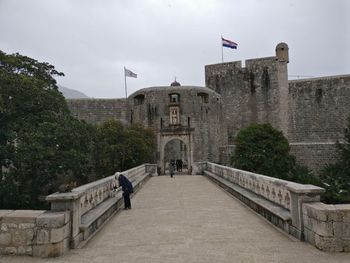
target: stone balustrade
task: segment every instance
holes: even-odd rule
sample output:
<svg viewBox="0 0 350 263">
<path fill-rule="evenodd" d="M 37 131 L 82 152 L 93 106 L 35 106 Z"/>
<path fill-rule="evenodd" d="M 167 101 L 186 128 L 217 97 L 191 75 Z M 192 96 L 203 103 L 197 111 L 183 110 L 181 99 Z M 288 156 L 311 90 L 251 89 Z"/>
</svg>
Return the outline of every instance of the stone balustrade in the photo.
<svg viewBox="0 0 350 263">
<path fill-rule="evenodd" d="M 51 211 L 31 210 L 0 210 L 0 255 L 4 254 L 17 255 L 26 255 L 40 257 L 56 257 L 64 254 L 71 248 L 77 247 L 82 241 L 91 236 L 96 229 L 102 225 L 116 211 L 120 208 L 122 201 L 120 189 L 115 190 L 115 186 L 118 186 L 117 178 L 120 173 L 115 173 L 114 175 L 101 179 L 91 183 L 74 188 L 71 192 L 63 193 L 57 193 L 47 196 L 46 200 L 51 202 Z M 132 182 L 136 191 L 148 177 L 156 175 L 157 166 L 152 164 L 145 164 L 123 172 Z M 82 228 L 82 219 L 85 215 L 85 230 Z M 93 214 L 88 216 L 89 213 Z"/>
<path fill-rule="evenodd" d="M 76 248 L 80 243 L 88 238 L 102 223 L 98 223 L 98 225 L 92 226 L 89 232 L 84 233 L 81 228 L 83 216 L 89 213 L 99 213 L 95 215 L 89 217 L 97 219 L 99 216 L 103 217 L 103 221 L 107 220 L 108 217 L 112 215 L 112 213 L 120 208 L 120 202 L 117 201 L 121 199 L 121 195 L 118 190 L 114 191 L 115 186 L 118 186 L 118 175 L 121 174 L 117 172 L 113 175 L 78 187 L 67 193 L 57 193 L 47 196 L 46 200 L 51 203 L 51 211 L 71 211 L 72 223 L 72 232 L 71 247 Z M 155 175 L 156 169 L 156 165 L 148 164 L 144 164 L 126 171 L 121 172 L 136 186 L 140 183 L 141 179 L 148 175 Z M 110 203 L 106 208 L 102 210 L 96 209 L 103 203 L 107 201 Z M 109 212 L 107 216 L 102 214 Z"/>
<path fill-rule="evenodd" d="M 303 202 L 304 203 L 320 202 L 320 196 L 324 191 L 324 189 L 313 185 L 305 185 L 266 176 L 229 167 L 208 162 L 196 163 L 196 171 L 202 174 L 207 171 L 228 181 L 259 196 L 263 199 L 270 201 L 272 204 L 276 204 L 281 207 L 290 212 L 291 220 L 291 224 L 287 227 L 283 227 L 284 230 L 296 237 L 303 240 L 304 238 L 304 225 L 302 209 Z"/>
<path fill-rule="evenodd" d="M 231 182 L 262 196 L 267 199 L 271 201 L 280 205 L 290 211 L 291 207 L 291 198 L 290 191 L 288 188 L 292 183 L 288 181 L 283 180 L 266 176 L 228 167 L 215 164 L 211 163 L 207 163 L 207 170 Z"/>
</svg>

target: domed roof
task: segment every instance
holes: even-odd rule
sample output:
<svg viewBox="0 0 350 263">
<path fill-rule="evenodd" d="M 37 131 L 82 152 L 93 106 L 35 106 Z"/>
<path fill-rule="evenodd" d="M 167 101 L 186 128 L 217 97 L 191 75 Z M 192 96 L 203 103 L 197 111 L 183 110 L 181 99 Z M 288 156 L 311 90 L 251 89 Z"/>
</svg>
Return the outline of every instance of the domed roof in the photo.
<svg viewBox="0 0 350 263">
<path fill-rule="evenodd" d="M 170 86 L 181 86 L 181 84 L 180 83 L 176 81 L 176 76 L 174 82 L 172 82 Z"/>
</svg>

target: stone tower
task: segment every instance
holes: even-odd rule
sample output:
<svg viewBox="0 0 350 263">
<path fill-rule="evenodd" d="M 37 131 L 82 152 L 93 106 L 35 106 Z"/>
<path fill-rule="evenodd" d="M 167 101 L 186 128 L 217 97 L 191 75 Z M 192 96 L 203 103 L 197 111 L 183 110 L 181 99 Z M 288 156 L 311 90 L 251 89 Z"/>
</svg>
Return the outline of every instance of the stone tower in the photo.
<svg viewBox="0 0 350 263">
<path fill-rule="evenodd" d="M 286 43 L 280 42 L 276 47 L 276 58 L 278 65 L 277 69 L 279 89 L 279 129 L 283 131 L 284 135 L 288 137 L 289 112 L 289 94 L 288 87 L 289 89 L 288 78 L 288 70 L 287 65 L 289 62 L 289 49 Z"/>
<path fill-rule="evenodd" d="M 288 132 L 288 73 L 287 69 L 288 59 L 288 47 L 286 43 L 281 43 L 276 46 L 276 56 L 254 59 L 245 60 L 245 68 L 240 61 L 210 65 L 205 66 L 205 78 L 207 87 L 217 92 L 222 96 L 223 102 L 223 115 L 226 121 L 228 129 L 228 133 L 231 138 L 235 137 L 239 130 L 251 123 L 269 123 L 278 129 L 283 131 L 286 136 Z"/>
<path fill-rule="evenodd" d="M 283 42 L 280 42 L 276 47 L 276 56 L 279 62 L 289 62 L 289 49 L 287 44 Z"/>
</svg>

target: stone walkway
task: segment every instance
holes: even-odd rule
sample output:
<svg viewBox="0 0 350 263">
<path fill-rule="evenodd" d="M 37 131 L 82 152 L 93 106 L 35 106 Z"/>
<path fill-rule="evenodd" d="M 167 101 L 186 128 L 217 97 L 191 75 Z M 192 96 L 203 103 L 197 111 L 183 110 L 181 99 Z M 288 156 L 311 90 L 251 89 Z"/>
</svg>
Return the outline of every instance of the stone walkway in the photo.
<svg viewBox="0 0 350 263">
<path fill-rule="evenodd" d="M 132 200 L 133 210 L 123 211 L 112 218 L 102 230 L 82 249 L 73 250 L 63 257 L 52 259 L 42 259 L 26 257 L 0 257 L 0 263 L 54 262 L 61 263 L 117 263 L 126 262 L 130 263 L 139 262 L 165 263 L 170 262 L 178 263 L 205 262 L 236 262 L 240 263 L 247 262 L 294 262 L 321 262 L 350 262 L 350 254 L 331 254 L 322 252 L 308 244 L 294 239 L 278 230 L 270 224 L 205 178 L 200 176 L 178 176 L 172 179 L 164 176 L 151 178 L 144 187 Z"/>
</svg>

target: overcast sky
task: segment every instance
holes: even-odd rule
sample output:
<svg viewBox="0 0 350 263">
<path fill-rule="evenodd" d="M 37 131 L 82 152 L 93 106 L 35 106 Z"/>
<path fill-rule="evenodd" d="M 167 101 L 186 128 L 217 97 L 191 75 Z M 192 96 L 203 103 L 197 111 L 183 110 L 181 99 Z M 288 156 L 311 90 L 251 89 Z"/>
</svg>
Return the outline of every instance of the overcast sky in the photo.
<svg viewBox="0 0 350 263">
<path fill-rule="evenodd" d="M 78 90 L 91 97 L 100 98 L 116 98 L 125 97 L 123 66 L 138 74 L 138 79 L 128 78 L 128 95 L 141 88 L 170 84 L 175 78 L 183 85 L 193 85 L 204 86 L 204 66 L 221 62 L 221 35 L 238 43 L 238 50 L 224 49 L 224 61 L 232 61 L 271 56 L 275 55 L 275 45 L 280 42 L 286 42 L 289 46 L 289 75 L 316 76 L 350 74 L 350 1 L 346 0 L 0 0 L 0 49 L 7 53 L 17 52 L 54 65 L 56 69 L 65 73 L 65 77 L 59 77 L 58 83 L 69 88 Z"/>
</svg>

